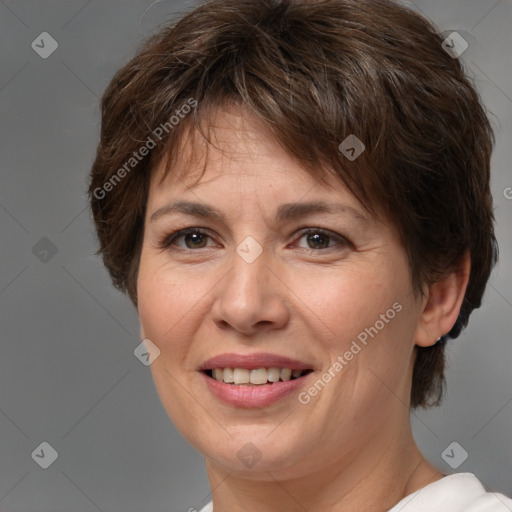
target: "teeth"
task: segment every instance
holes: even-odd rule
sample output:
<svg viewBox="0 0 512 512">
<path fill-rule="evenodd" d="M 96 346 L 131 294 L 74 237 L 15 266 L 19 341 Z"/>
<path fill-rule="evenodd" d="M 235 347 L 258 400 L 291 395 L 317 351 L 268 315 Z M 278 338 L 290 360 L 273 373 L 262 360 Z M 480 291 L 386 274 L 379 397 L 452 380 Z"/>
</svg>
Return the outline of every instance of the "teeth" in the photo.
<svg viewBox="0 0 512 512">
<path fill-rule="evenodd" d="M 267 378 L 269 382 L 278 382 L 280 378 L 280 369 L 276 367 L 272 367 L 267 370 Z"/>
<path fill-rule="evenodd" d="M 248 384 L 250 380 L 250 373 L 248 369 L 243 369 L 235 368 L 233 371 L 234 380 L 234 384 Z"/>
<path fill-rule="evenodd" d="M 249 376 L 251 385 L 252 384 L 258 384 L 256 385 L 266 384 L 267 380 L 267 371 L 264 367 L 259 369 L 254 369 L 250 371 L 250 376 Z"/>
<path fill-rule="evenodd" d="M 233 383 L 234 381 L 234 372 L 232 368 L 224 368 L 223 373 L 223 378 L 217 380 L 222 380 L 226 383 Z M 220 376 L 220 371 L 219 374 Z"/>
<path fill-rule="evenodd" d="M 284 382 L 301 376 L 304 372 L 301 370 L 286 368 L 271 367 L 269 368 L 259 368 L 250 370 L 242 368 L 214 368 L 212 371 L 212 376 L 215 380 L 230 384 L 241 385 L 241 384 L 254 385 L 262 385 L 277 382 L 280 380 Z"/>
<path fill-rule="evenodd" d="M 282 370 L 281 368 L 280 376 L 281 380 L 286 381 L 290 380 L 291 376 L 292 370 L 287 368 L 283 368 Z"/>
</svg>

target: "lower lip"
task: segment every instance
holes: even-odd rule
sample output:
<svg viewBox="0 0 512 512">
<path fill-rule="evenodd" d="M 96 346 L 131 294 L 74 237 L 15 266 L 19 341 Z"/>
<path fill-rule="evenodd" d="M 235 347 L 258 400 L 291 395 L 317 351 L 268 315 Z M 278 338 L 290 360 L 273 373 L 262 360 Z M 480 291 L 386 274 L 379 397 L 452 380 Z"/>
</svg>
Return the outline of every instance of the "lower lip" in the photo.
<svg viewBox="0 0 512 512">
<path fill-rule="evenodd" d="M 239 385 L 227 384 L 221 381 L 218 381 L 201 372 L 211 392 L 217 397 L 224 402 L 234 406 L 247 408 L 256 407 L 264 407 L 276 402 L 290 395 L 298 390 L 304 383 L 307 378 L 310 374 L 291 380 L 283 382 L 283 381 L 262 385 Z"/>
</svg>

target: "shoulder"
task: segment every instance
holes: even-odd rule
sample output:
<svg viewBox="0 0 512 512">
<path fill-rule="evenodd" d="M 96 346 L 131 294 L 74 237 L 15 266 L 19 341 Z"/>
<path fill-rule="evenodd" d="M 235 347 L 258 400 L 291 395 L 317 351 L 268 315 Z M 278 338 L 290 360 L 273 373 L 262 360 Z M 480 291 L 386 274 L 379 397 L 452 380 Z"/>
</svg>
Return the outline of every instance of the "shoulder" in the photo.
<svg viewBox="0 0 512 512">
<path fill-rule="evenodd" d="M 389 512 L 435 512 L 442 510 L 448 512 L 512 512 L 512 500 L 501 493 L 488 492 L 476 476 L 470 473 L 457 473 L 445 477 L 409 495 L 392 508 Z"/>
<path fill-rule="evenodd" d="M 443 478 L 413 493 L 402 500 L 388 512 L 438 512 L 442 510 L 448 512 L 512 512 L 512 499 L 500 493 L 487 492 L 481 482 L 472 473 L 458 473 Z M 213 512 L 213 505 L 210 501 L 200 512 Z"/>
<path fill-rule="evenodd" d="M 499 493 L 487 492 L 471 503 L 466 506 L 461 512 L 512 512 L 512 500 L 504 495 Z"/>
<path fill-rule="evenodd" d="M 204 506 L 199 512 L 213 512 L 213 504 L 214 503 L 210 502 Z"/>
</svg>

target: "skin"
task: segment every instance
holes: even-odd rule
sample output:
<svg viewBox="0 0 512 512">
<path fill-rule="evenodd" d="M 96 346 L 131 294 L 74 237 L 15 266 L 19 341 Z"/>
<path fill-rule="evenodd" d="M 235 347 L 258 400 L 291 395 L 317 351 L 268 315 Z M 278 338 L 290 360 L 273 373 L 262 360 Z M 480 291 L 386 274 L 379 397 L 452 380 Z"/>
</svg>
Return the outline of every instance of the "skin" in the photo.
<svg viewBox="0 0 512 512">
<path fill-rule="evenodd" d="M 368 216 L 362 206 L 338 179 L 323 185 L 308 175 L 259 122 L 241 109 L 219 110 L 213 124 L 214 145 L 209 147 L 206 172 L 198 184 L 193 184 L 206 159 L 202 138 L 183 146 L 182 157 L 167 177 L 163 179 L 164 163 L 154 169 L 149 192 L 138 281 L 138 308 L 143 338 L 149 338 L 161 352 L 150 368 L 163 406 L 181 433 L 204 455 L 216 512 L 259 511 L 386 511 L 405 496 L 444 476 L 423 458 L 412 437 L 409 416 L 409 401 L 415 345 L 430 346 L 455 323 L 468 281 L 469 259 L 462 270 L 431 286 L 422 298 L 413 294 L 407 257 L 392 225 Z M 238 353 L 271 352 L 308 362 L 314 370 L 309 383 L 318 380 L 348 348 L 360 332 L 373 325 L 396 301 L 403 307 L 306 406 L 299 402 L 296 393 L 266 407 L 246 409 L 225 404 L 211 394 L 198 368 L 206 359 L 225 352 Z M 318 200 L 347 205 L 367 216 L 366 224 L 346 213 L 318 213 L 285 222 L 275 222 L 275 211 L 280 204 Z M 175 213 L 150 218 L 158 210 L 177 199 L 209 204 L 226 215 L 226 222 Z M 250 264 L 237 254 L 236 247 L 249 235 L 263 247 L 263 253 Z M 193 227 L 205 229 L 209 236 L 176 238 L 170 246 L 162 248 L 158 243 L 176 230 Z M 248 469 L 236 453 L 250 441 L 262 458 Z M 300 233 L 303 228 L 320 228 L 333 232 L 319 241 Z M 186 170 L 186 177 L 178 180 L 172 173 Z"/>
</svg>

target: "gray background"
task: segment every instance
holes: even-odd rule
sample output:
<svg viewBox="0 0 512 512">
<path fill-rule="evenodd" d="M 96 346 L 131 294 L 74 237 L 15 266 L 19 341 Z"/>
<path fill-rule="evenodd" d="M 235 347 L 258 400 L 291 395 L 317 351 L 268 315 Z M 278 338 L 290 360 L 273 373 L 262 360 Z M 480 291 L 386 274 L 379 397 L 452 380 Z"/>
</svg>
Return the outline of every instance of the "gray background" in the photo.
<svg viewBox="0 0 512 512">
<path fill-rule="evenodd" d="M 1 323 L 0 412 L 1 450 L 0 507 L 4 512 L 183 511 L 201 507 L 210 497 L 202 457 L 186 444 L 169 420 L 155 392 L 149 371 L 132 353 L 140 341 L 136 313 L 128 299 L 114 290 L 105 271 L 93 251 L 97 248 L 85 200 L 86 178 L 99 136 L 99 98 L 115 71 L 132 56 L 140 41 L 178 9 L 190 6 L 191 2 L 111 1 L 92 0 L 50 1 L 1 0 L 0 5 L 1 68 L 0 85 L 2 185 L 0 191 L 2 250 L 0 281 Z M 455 440 L 468 452 L 468 459 L 455 470 L 473 472 L 491 488 L 512 495 L 512 345 L 511 341 L 512 295 L 512 239 L 510 232 L 512 201 L 511 151 L 512 119 L 512 0 L 416 0 L 413 6 L 435 21 L 441 31 L 457 30 L 470 44 L 463 58 L 491 113 L 497 136 L 492 179 L 501 256 L 486 293 L 483 307 L 473 314 L 469 327 L 459 339 L 449 343 L 448 395 L 442 407 L 412 414 L 415 437 L 427 457 L 445 472 L 454 472 L 440 455 Z M 49 32 L 60 46 L 48 59 L 42 59 L 30 46 L 43 31 Z M 42 469 L 30 455 L 45 440 L 58 452 L 58 459 L 47 469 Z M 460 459 L 462 452 L 457 446 L 453 456 Z"/>
</svg>

